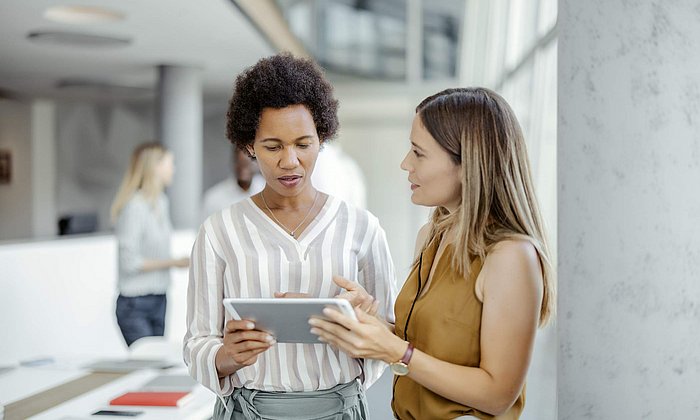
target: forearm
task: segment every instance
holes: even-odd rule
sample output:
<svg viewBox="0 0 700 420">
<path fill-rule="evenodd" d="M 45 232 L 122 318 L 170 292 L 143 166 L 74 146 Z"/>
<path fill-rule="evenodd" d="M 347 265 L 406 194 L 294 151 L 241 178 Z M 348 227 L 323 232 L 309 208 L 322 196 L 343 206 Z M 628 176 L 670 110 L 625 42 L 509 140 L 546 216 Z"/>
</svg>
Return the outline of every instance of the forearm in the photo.
<svg viewBox="0 0 700 420">
<path fill-rule="evenodd" d="M 413 354 L 409 366 L 409 377 L 426 388 L 448 399 L 493 415 L 501 414 L 511 406 L 516 399 L 522 385 L 509 387 L 505 384 L 496 380 L 490 373 L 483 369 L 458 365 L 442 361 L 416 349 Z"/>
<path fill-rule="evenodd" d="M 144 259 L 141 266 L 141 271 L 146 272 L 162 270 L 168 269 L 176 266 L 176 260 L 172 259 L 155 260 L 149 259 Z"/>
</svg>

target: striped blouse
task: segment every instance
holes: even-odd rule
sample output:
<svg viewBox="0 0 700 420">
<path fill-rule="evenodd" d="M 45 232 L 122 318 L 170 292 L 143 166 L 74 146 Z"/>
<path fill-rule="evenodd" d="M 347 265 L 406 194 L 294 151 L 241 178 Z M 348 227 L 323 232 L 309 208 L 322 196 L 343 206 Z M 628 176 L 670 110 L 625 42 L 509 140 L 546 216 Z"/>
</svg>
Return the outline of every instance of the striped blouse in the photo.
<svg viewBox="0 0 700 420">
<path fill-rule="evenodd" d="M 381 361 L 354 359 L 327 344 L 301 344 L 277 343 L 259 356 L 256 363 L 219 380 L 215 364 L 215 355 L 223 344 L 224 325 L 231 318 L 222 305 L 225 297 L 270 298 L 275 291 L 308 293 L 313 297 L 333 297 L 342 291 L 331 279 L 334 274 L 357 282 L 380 301 L 380 314 L 393 324 L 393 305 L 396 295 L 394 270 L 385 235 L 376 218 L 367 211 L 352 207 L 342 200 L 329 196 L 321 211 L 297 240 L 293 238 L 273 221 L 249 198 L 210 216 L 200 229 L 192 251 L 188 291 L 187 330 L 184 340 L 184 359 L 192 376 L 199 382 L 220 396 L 230 395 L 236 387 L 268 391 L 311 391 L 328 389 L 359 377 L 367 388 L 379 378 L 386 366 Z"/>
</svg>

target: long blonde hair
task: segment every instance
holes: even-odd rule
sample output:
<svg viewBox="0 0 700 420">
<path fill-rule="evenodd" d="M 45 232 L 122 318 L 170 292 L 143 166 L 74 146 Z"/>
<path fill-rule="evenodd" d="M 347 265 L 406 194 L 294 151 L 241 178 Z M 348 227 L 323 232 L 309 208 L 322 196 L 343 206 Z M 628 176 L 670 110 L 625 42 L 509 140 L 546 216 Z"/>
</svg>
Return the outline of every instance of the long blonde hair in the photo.
<svg viewBox="0 0 700 420">
<path fill-rule="evenodd" d="M 423 100 L 415 109 L 423 124 L 431 135 L 450 156 L 455 164 L 461 164 L 462 176 L 461 203 L 459 209 L 451 214 L 445 207 L 437 207 L 433 212 L 429 236 L 423 249 L 436 237 L 453 228 L 455 235 L 455 250 L 452 263 L 455 269 L 465 276 L 469 275 L 471 261 L 475 256 L 483 259 L 496 243 L 509 239 L 523 239 L 532 243 L 538 254 L 543 272 L 544 291 L 539 320 L 541 326 L 545 325 L 555 311 L 556 279 L 549 252 L 543 223 L 534 191 L 524 138 L 519 124 L 511 108 L 499 94 L 484 88 L 459 88 L 444 90 Z"/>
<path fill-rule="evenodd" d="M 115 223 L 120 213 L 126 204 L 133 196 L 137 192 L 141 192 L 149 203 L 155 208 L 158 197 L 162 193 L 164 186 L 162 182 L 156 174 L 156 166 L 169 151 L 159 143 L 152 142 L 150 143 L 144 143 L 136 147 L 131 156 L 129 166 L 123 178 L 120 186 L 112 205 L 110 214 L 112 223 Z"/>
</svg>

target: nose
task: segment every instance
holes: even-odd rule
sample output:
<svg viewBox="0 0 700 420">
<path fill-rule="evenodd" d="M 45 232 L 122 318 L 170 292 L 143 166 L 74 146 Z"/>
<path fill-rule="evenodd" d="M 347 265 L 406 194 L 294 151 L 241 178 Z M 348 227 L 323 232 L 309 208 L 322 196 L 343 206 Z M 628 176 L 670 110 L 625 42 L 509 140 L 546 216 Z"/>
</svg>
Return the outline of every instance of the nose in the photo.
<svg viewBox="0 0 700 420">
<path fill-rule="evenodd" d="M 402 161 L 400 165 L 400 168 L 403 170 L 410 172 L 410 167 L 408 163 L 408 162 L 410 155 L 410 150 L 406 155 Z"/>
<path fill-rule="evenodd" d="M 282 169 L 291 169 L 296 168 L 299 164 L 299 162 L 296 151 L 294 147 L 287 147 L 282 151 L 282 155 L 279 164 Z"/>
</svg>

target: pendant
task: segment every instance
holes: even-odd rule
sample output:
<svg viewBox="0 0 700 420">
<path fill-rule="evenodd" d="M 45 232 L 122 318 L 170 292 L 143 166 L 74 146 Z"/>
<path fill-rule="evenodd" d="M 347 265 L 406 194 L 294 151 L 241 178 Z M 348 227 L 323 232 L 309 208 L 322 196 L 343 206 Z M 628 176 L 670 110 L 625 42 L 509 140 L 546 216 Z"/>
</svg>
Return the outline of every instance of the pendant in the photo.
<svg viewBox="0 0 700 420">
<path fill-rule="evenodd" d="M 290 236 L 294 238 L 295 238 L 295 233 L 294 232 L 290 232 Z"/>
</svg>

